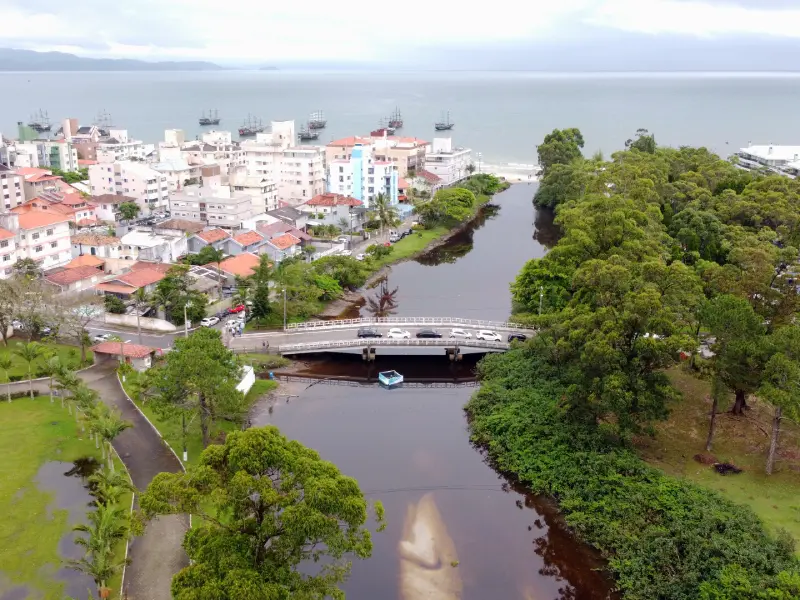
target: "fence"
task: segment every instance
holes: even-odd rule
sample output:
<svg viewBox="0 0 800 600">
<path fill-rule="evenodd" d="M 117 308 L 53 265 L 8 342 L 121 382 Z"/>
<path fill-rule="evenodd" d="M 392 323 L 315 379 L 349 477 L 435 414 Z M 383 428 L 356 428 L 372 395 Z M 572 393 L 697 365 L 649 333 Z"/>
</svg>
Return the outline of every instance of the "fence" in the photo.
<svg viewBox="0 0 800 600">
<path fill-rule="evenodd" d="M 286 331 L 318 330 L 344 328 L 351 328 L 359 326 L 377 325 L 388 326 L 409 326 L 413 327 L 428 326 L 443 326 L 476 328 L 480 329 L 525 331 L 534 332 L 533 328 L 517 323 L 450 317 L 370 317 L 366 318 L 343 319 L 327 321 L 315 321 L 287 324 Z"/>
<path fill-rule="evenodd" d="M 361 387 L 379 385 L 378 380 L 358 379 L 324 378 L 326 379 L 288 375 L 282 375 L 278 374 L 274 376 L 276 380 L 286 382 L 307 383 L 311 385 L 319 384 L 336 386 L 353 387 Z M 448 388 L 479 387 L 480 383 L 476 380 L 458 381 L 410 381 L 406 380 L 402 386 L 406 388 Z"/>
<path fill-rule="evenodd" d="M 379 346 L 392 347 L 460 347 L 479 348 L 495 350 L 508 350 L 510 344 L 503 342 L 492 342 L 474 339 L 387 339 L 377 338 L 360 339 L 352 340 L 324 341 L 293 344 L 284 344 L 279 346 L 279 351 L 283 354 L 342 348 L 373 347 Z"/>
</svg>

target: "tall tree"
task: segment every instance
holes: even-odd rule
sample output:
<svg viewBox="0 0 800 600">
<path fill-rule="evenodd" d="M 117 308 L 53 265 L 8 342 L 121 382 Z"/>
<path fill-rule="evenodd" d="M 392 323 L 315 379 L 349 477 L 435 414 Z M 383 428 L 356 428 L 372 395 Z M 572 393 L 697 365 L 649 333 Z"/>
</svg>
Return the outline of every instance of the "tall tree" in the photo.
<svg viewBox="0 0 800 600">
<path fill-rule="evenodd" d="M 140 505 L 146 519 L 166 514 L 190 513 L 200 517 L 197 525 L 186 534 L 184 546 L 192 563 L 173 577 L 172 594 L 177 600 L 212 596 L 219 600 L 246 598 L 305 598 L 312 600 L 344 597 L 339 587 L 351 569 L 346 557 L 368 558 L 372 551 L 371 534 L 365 527 L 369 508 L 355 480 L 341 474 L 334 464 L 321 459 L 316 452 L 282 436 L 276 427 L 268 426 L 229 434 L 224 444 L 211 446 L 202 452 L 199 465 L 189 474 L 162 473 L 156 476 L 140 499 Z M 382 521 L 382 506 L 376 505 L 377 518 Z M 314 563 L 313 571 L 301 567 Z"/>
<path fill-rule="evenodd" d="M 118 207 L 118 211 L 122 219 L 126 221 L 131 221 L 137 217 L 141 210 L 140 206 L 135 202 L 122 202 Z"/>
<path fill-rule="evenodd" d="M 398 225 L 400 221 L 399 213 L 396 207 L 391 203 L 391 199 L 383 193 L 378 193 L 372 202 L 371 211 L 374 219 L 378 221 L 381 231 L 385 228 L 390 228 Z"/>
<path fill-rule="evenodd" d="M 127 429 L 133 427 L 132 423 L 123 419 L 118 410 L 108 410 L 99 416 L 94 424 L 95 432 L 100 435 L 106 449 L 108 460 L 108 467 L 110 471 L 114 472 L 113 453 L 112 444 L 114 439 Z"/>
<path fill-rule="evenodd" d="M 29 383 L 30 398 L 33 399 L 33 388 L 32 384 L 33 374 L 33 364 L 43 355 L 44 349 L 38 342 L 29 342 L 25 344 L 18 344 L 17 346 L 12 352 L 24 362 L 26 363 Z"/>
<path fill-rule="evenodd" d="M 542 169 L 542 175 L 546 177 L 550 168 L 556 164 L 568 164 L 574 160 L 582 156 L 581 150 L 584 146 L 584 139 L 579 129 L 575 128 L 563 129 L 565 130 L 554 129 L 551 133 L 546 135 L 542 144 L 537 147 L 539 165 Z"/>
<path fill-rule="evenodd" d="M 144 309 L 149 306 L 151 300 L 149 295 L 144 287 L 140 287 L 134 292 L 132 296 L 134 303 L 134 307 L 136 311 L 137 325 L 137 335 L 139 344 L 142 344 L 141 314 Z"/>
<path fill-rule="evenodd" d="M 12 266 L 13 273 L 15 277 L 32 279 L 36 279 L 40 278 L 42 273 L 40 264 L 30 258 L 19 258 Z"/>
<path fill-rule="evenodd" d="M 10 370 L 13 366 L 13 361 L 8 355 L 4 355 L 0 357 L 0 370 L 2 370 L 7 380 L 6 385 L 7 398 L 8 402 L 11 402 L 10 387 L 11 382 L 9 376 Z"/>
</svg>

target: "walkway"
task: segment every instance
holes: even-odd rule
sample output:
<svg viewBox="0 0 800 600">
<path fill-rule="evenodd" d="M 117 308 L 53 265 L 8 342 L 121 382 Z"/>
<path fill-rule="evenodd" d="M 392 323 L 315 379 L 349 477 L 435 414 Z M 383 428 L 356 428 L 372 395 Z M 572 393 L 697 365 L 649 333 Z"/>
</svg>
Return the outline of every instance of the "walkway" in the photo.
<svg viewBox="0 0 800 600">
<path fill-rule="evenodd" d="M 472 348 L 493 351 L 506 351 L 511 346 L 506 342 L 490 342 L 473 338 L 463 339 L 405 339 L 355 338 L 357 339 L 321 341 L 304 343 L 284 344 L 278 345 L 278 350 L 282 355 L 319 352 L 329 350 L 338 350 L 355 348 L 398 347 L 431 348 Z"/>
<path fill-rule="evenodd" d="M 125 431 L 114 441 L 113 445 L 127 468 L 137 489 L 144 490 L 158 472 L 181 472 L 180 463 L 145 419 L 126 396 L 116 377 L 116 361 L 106 361 L 79 373 L 82 380 L 90 387 L 97 392 L 105 403 L 120 410 L 124 419 L 133 423 L 134 427 Z M 125 585 L 129 600 L 171 600 L 170 588 L 172 576 L 189 563 L 182 547 L 183 538 L 188 526 L 188 519 L 182 515 L 171 515 L 152 521 L 147 527 L 143 536 L 132 538 L 129 555 L 131 563 L 126 570 Z M 49 394 L 48 381 L 34 381 L 34 389 L 43 394 Z M 28 391 L 28 382 L 12 383 L 12 391 Z"/>
</svg>

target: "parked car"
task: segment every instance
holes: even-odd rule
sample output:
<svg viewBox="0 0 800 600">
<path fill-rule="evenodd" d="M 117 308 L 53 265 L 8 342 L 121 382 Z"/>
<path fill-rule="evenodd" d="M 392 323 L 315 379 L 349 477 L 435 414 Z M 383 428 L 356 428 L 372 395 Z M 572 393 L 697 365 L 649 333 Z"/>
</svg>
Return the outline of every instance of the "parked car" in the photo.
<svg viewBox="0 0 800 600">
<path fill-rule="evenodd" d="M 218 323 L 219 323 L 220 319 L 219 318 L 215 316 L 210 316 L 212 317 L 207 317 L 202 319 L 201 322 L 201 326 L 206 327 L 210 327 Z"/>
<path fill-rule="evenodd" d="M 220 320 L 226 316 L 228 315 L 228 309 L 224 309 L 214 314 L 213 316 Z"/>
<path fill-rule="evenodd" d="M 391 328 L 386 336 L 391 339 L 410 339 L 410 332 L 406 330 L 403 330 L 399 328 Z"/>
<path fill-rule="evenodd" d="M 383 337 L 381 333 L 376 330 L 377 329 L 366 327 L 359 328 L 357 333 L 357 337 L 362 338 L 379 338 Z"/>
<path fill-rule="evenodd" d="M 362 253 L 360 253 L 355 256 L 356 260 L 361 261 L 365 260 L 366 258 L 366 254 Z"/>
<path fill-rule="evenodd" d="M 417 338 L 441 338 L 443 334 L 434 329 L 424 329 L 417 332 L 416 335 Z"/>
<path fill-rule="evenodd" d="M 18 330 L 24 330 L 25 326 L 23 325 L 25 324 L 18 320 L 14 320 L 13 319 L 12 324 L 13 329 Z"/>
<path fill-rule="evenodd" d="M 513 341 L 518 341 L 523 342 L 527 340 L 527 336 L 525 334 L 517 333 L 510 333 L 508 336 L 507 340 L 510 344 Z"/>
<path fill-rule="evenodd" d="M 502 340 L 501 336 L 497 333 L 489 330 L 479 330 L 476 334 L 476 339 L 493 342 L 498 342 Z"/>
<path fill-rule="evenodd" d="M 389 241 L 393 243 L 398 241 L 401 239 L 400 235 L 396 232 L 391 232 L 389 237 Z"/>
<path fill-rule="evenodd" d="M 96 343 L 100 343 L 108 341 L 113 337 L 112 334 L 99 334 L 92 337 L 92 342 L 98 344 Z"/>
<path fill-rule="evenodd" d="M 337 238 L 336 237 L 336 242 L 341 243 L 348 243 L 350 240 L 351 239 L 347 236 L 341 236 Z"/>
<path fill-rule="evenodd" d="M 50 327 L 48 326 L 44 326 L 39 329 L 39 334 L 42 336 L 48 336 L 52 334 L 54 330 Z"/>
<path fill-rule="evenodd" d="M 452 338 L 456 338 L 471 339 L 472 337 L 471 332 L 467 331 L 462 328 L 452 328 L 448 337 Z"/>
<path fill-rule="evenodd" d="M 229 309 L 229 314 L 234 314 L 239 313 L 245 310 L 245 305 L 243 304 L 239 304 Z"/>
</svg>

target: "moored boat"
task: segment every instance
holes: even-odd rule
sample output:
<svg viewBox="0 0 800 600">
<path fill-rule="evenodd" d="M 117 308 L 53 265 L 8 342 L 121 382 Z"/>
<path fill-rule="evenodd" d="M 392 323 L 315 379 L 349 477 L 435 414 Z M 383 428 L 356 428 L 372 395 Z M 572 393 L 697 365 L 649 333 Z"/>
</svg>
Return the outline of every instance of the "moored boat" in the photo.
<svg viewBox="0 0 800 600">
<path fill-rule="evenodd" d="M 322 111 L 316 111 L 310 114 L 308 124 L 308 128 L 314 130 L 319 129 L 323 129 L 327 126 L 327 121 Z"/>
<path fill-rule="evenodd" d="M 378 375 L 379 382 L 383 385 L 390 387 L 396 386 L 403 383 L 404 378 L 401 374 L 396 371 L 393 370 L 389 371 L 380 372 Z"/>
</svg>

